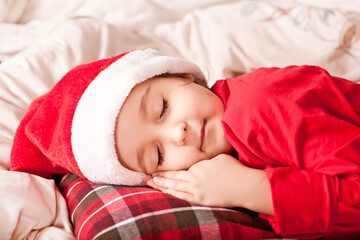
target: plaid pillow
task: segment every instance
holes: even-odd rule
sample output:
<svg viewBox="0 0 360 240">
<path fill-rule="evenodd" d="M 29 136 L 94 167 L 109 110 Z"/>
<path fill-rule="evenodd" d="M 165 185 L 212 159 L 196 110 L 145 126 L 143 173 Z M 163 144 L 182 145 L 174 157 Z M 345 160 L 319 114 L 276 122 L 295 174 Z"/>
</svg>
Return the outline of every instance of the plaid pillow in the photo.
<svg viewBox="0 0 360 240">
<path fill-rule="evenodd" d="M 60 183 L 60 189 L 67 202 L 70 212 L 70 216 L 78 239 L 203 239 L 251 239 L 280 238 L 275 233 L 271 232 L 271 227 L 264 221 L 249 211 L 236 211 L 231 209 L 200 206 L 181 200 L 148 187 L 133 187 L 96 184 L 80 178 L 73 174 L 67 174 Z"/>
</svg>

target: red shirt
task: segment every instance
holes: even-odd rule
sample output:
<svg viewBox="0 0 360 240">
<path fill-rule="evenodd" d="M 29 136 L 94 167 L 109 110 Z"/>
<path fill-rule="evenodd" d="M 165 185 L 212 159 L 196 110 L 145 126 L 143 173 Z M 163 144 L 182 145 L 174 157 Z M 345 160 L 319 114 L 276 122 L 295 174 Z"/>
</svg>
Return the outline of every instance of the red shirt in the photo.
<svg viewBox="0 0 360 240">
<path fill-rule="evenodd" d="M 236 78 L 217 81 L 211 89 L 224 101 L 225 111 L 222 122 L 226 137 L 236 150 L 240 161 L 247 166 L 265 170 L 271 186 L 273 204 L 275 216 L 264 215 L 276 232 L 285 236 L 313 238 L 323 236 L 334 236 L 348 232 L 352 235 L 356 233 L 360 235 L 360 84 L 331 76 L 323 69 L 311 66 L 291 66 L 286 68 L 262 68 L 248 74 Z"/>
</svg>

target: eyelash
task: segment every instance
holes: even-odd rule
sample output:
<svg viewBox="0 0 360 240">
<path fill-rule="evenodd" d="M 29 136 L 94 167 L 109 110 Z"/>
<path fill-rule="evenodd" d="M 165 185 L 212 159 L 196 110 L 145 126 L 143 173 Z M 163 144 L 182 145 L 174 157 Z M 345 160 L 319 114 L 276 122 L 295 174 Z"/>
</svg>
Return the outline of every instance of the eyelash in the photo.
<svg viewBox="0 0 360 240">
<path fill-rule="evenodd" d="M 163 106 L 162 111 L 160 115 L 160 118 L 162 118 L 166 112 L 168 108 L 168 101 L 167 99 L 163 98 Z M 162 152 L 158 146 L 157 145 L 158 159 L 158 165 L 162 165 L 164 161 L 163 153 Z"/>
<path fill-rule="evenodd" d="M 159 147 L 157 145 L 158 159 L 158 165 L 162 165 L 164 161 L 163 155 Z"/>
<path fill-rule="evenodd" d="M 163 106 L 161 114 L 160 113 L 160 117 L 161 119 L 166 112 L 168 108 L 168 100 L 164 98 L 163 99 Z"/>
</svg>

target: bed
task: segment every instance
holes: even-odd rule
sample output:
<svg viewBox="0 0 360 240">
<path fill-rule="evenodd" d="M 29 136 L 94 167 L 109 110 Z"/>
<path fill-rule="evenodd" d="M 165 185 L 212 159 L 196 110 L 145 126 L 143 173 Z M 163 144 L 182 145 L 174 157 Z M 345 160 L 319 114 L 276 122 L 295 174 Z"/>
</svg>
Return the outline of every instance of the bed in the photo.
<svg viewBox="0 0 360 240">
<path fill-rule="evenodd" d="M 168 239 L 266 239 L 283 238 L 272 231 L 271 227 L 254 213 L 243 209 L 230 209 L 200 206 L 177 199 L 147 187 L 134 187 L 94 184 L 71 173 L 54 179 L 45 179 L 31 174 L 9 171 L 9 157 L 14 133 L 30 102 L 47 91 L 69 70 L 79 64 L 115 55 L 130 50 L 150 47 L 168 54 L 188 59 L 198 64 L 208 77 L 210 86 L 219 78 L 232 77 L 246 73 L 259 67 L 297 65 L 307 64 L 321 66 L 334 75 L 360 82 L 360 6 L 356 0 L 337 1 L 333 0 L 261 0 L 257 1 L 209 0 L 194 1 L 144 0 L 77 0 L 0 0 L 0 198 L 0 239 Z"/>
</svg>

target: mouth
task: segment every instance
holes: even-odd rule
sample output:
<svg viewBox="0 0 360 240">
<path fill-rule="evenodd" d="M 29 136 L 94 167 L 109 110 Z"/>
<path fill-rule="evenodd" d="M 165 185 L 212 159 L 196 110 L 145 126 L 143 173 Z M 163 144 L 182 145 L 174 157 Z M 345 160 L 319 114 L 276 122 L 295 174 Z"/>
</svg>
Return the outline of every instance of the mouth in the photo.
<svg viewBox="0 0 360 240">
<path fill-rule="evenodd" d="M 203 151 L 203 146 L 206 136 L 206 131 L 205 131 L 206 129 L 207 121 L 208 120 L 204 119 L 203 125 L 200 132 L 200 151 Z"/>
</svg>

